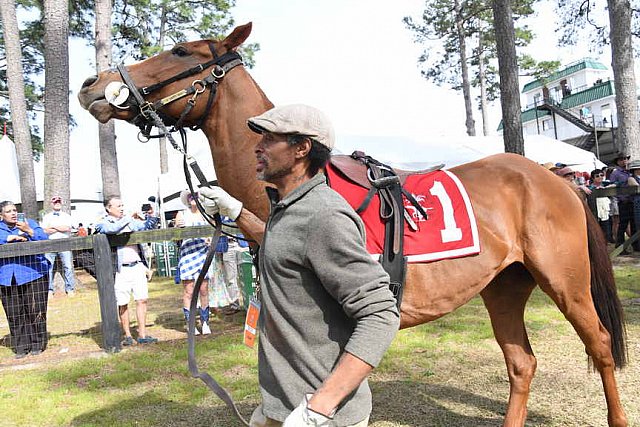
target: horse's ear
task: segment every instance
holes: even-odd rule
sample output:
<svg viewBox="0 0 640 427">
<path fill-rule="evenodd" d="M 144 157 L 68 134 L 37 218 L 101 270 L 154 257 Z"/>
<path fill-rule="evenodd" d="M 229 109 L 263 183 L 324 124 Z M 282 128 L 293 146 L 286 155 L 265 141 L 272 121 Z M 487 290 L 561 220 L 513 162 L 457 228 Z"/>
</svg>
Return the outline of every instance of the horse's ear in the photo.
<svg viewBox="0 0 640 427">
<path fill-rule="evenodd" d="M 247 39 L 251 32 L 252 28 L 252 23 L 250 22 L 248 23 L 237 27 L 222 41 L 222 45 L 226 47 L 229 50 L 235 49 Z"/>
</svg>

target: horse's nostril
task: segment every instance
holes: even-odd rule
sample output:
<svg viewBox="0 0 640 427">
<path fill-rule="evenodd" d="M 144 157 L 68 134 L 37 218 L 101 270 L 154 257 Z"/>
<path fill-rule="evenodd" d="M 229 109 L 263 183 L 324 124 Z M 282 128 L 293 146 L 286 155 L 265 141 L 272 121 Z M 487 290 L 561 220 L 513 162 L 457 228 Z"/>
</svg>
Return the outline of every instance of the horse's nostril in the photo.
<svg viewBox="0 0 640 427">
<path fill-rule="evenodd" d="M 98 76 L 96 75 L 95 75 L 88 78 L 83 82 L 82 87 L 83 88 L 90 86 L 98 80 Z"/>
</svg>

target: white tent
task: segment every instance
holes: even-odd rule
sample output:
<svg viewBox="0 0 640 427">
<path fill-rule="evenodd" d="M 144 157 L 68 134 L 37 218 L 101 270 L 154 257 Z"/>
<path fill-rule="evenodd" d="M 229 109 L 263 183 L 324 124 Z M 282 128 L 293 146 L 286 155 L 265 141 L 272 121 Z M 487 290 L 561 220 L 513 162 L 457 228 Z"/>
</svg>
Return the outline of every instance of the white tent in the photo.
<svg viewBox="0 0 640 427">
<path fill-rule="evenodd" d="M 16 151 L 14 142 L 5 134 L 0 139 L 0 170 L 3 174 L 2 183 L 0 186 L 0 200 L 7 200 L 21 204 L 19 171 L 17 163 Z M 34 161 L 34 171 L 36 187 L 36 195 L 38 200 L 42 200 L 44 183 L 43 180 L 43 164 Z"/>
<path fill-rule="evenodd" d="M 20 193 L 20 185 L 15 146 L 12 140 L 5 134 L 0 139 L 0 168 L 3 172 L 2 186 L 0 184 L 0 201 L 8 200 L 17 203 L 21 202 Z"/>
<path fill-rule="evenodd" d="M 404 169 L 420 169 L 443 163 L 447 168 L 474 161 L 493 154 L 504 152 L 504 143 L 501 136 L 489 137 L 470 137 L 466 136 L 450 137 L 435 137 L 424 142 L 418 142 L 410 138 L 390 137 L 339 136 L 337 146 L 339 151 L 348 154 L 355 150 L 360 150 L 382 161 Z M 548 162 L 569 164 L 575 170 L 589 172 L 596 168 L 601 168 L 606 165 L 598 160 L 594 154 L 558 140 L 543 136 L 526 136 L 525 141 L 525 156 L 534 161 L 541 164 Z"/>
</svg>

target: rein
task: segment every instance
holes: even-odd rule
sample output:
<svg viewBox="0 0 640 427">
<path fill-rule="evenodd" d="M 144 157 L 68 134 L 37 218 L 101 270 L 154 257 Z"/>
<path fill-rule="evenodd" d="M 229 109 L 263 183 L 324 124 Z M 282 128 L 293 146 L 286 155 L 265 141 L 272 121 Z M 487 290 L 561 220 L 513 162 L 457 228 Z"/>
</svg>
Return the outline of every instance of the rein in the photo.
<svg viewBox="0 0 640 427">
<path fill-rule="evenodd" d="M 216 53 L 212 42 L 209 46 L 213 56 L 212 60 L 191 68 L 161 82 L 138 89 L 123 64 L 119 64 L 117 68 L 124 82 L 110 98 L 106 92 L 104 97 L 117 108 L 126 109 L 133 105 L 140 112 L 131 122 L 140 128 L 139 140 L 144 143 L 153 137 L 166 136 L 174 149 L 183 154 L 183 164 L 186 182 L 192 195 L 196 194 L 189 169 L 193 171 L 201 186 L 210 187 L 209 183 L 194 157 L 188 154 L 187 149 L 186 132 L 182 126 L 182 122 L 195 106 L 197 97 L 210 87 L 209 95 L 205 111 L 191 130 L 198 130 L 213 106 L 218 84 L 228 71 L 244 63 L 237 52 L 228 52 L 220 56 Z M 243 418 L 230 394 L 206 372 L 202 372 L 198 368 L 195 353 L 195 323 L 196 315 L 191 315 L 188 321 L 188 368 L 192 377 L 201 379 L 229 408 L 245 426 L 249 426 L 248 422 Z M 204 264 L 196 280 L 190 304 L 190 312 L 195 314 L 200 288 L 214 258 L 216 245 L 222 233 L 222 221 L 219 214 L 212 216 L 207 214 L 198 197 L 194 197 L 198 209 L 205 219 L 215 228 Z M 213 66 L 211 71 L 203 80 L 194 80 L 191 86 L 152 103 L 144 99 L 143 94 L 147 95 L 172 83 L 201 72 Z M 172 102 L 190 95 L 191 96 L 178 120 L 173 123 L 173 131 L 168 130 L 165 120 L 173 120 L 165 115 L 161 119 L 159 109 Z M 183 147 L 178 145 L 170 132 L 179 130 Z M 155 136 L 149 135 L 154 125 L 162 132 Z M 118 96 L 121 91 L 127 96 Z M 116 99 L 122 102 L 116 104 Z M 128 104 L 124 108 L 121 104 Z"/>
</svg>

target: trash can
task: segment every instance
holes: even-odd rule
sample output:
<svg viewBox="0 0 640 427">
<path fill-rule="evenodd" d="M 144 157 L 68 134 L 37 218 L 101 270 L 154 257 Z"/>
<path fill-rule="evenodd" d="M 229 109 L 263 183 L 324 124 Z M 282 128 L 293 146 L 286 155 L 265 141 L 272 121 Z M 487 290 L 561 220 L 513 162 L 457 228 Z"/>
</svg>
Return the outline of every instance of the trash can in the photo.
<svg viewBox="0 0 640 427">
<path fill-rule="evenodd" d="M 163 277 L 174 277 L 178 263 L 178 249 L 176 244 L 172 241 L 165 242 L 153 243 L 153 251 L 156 261 L 157 275 Z"/>
<path fill-rule="evenodd" d="M 251 253 L 247 250 L 236 252 L 237 262 L 238 276 L 243 303 L 244 308 L 248 309 L 250 299 L 254 292 L 254 268 Z"/>
</svg>

